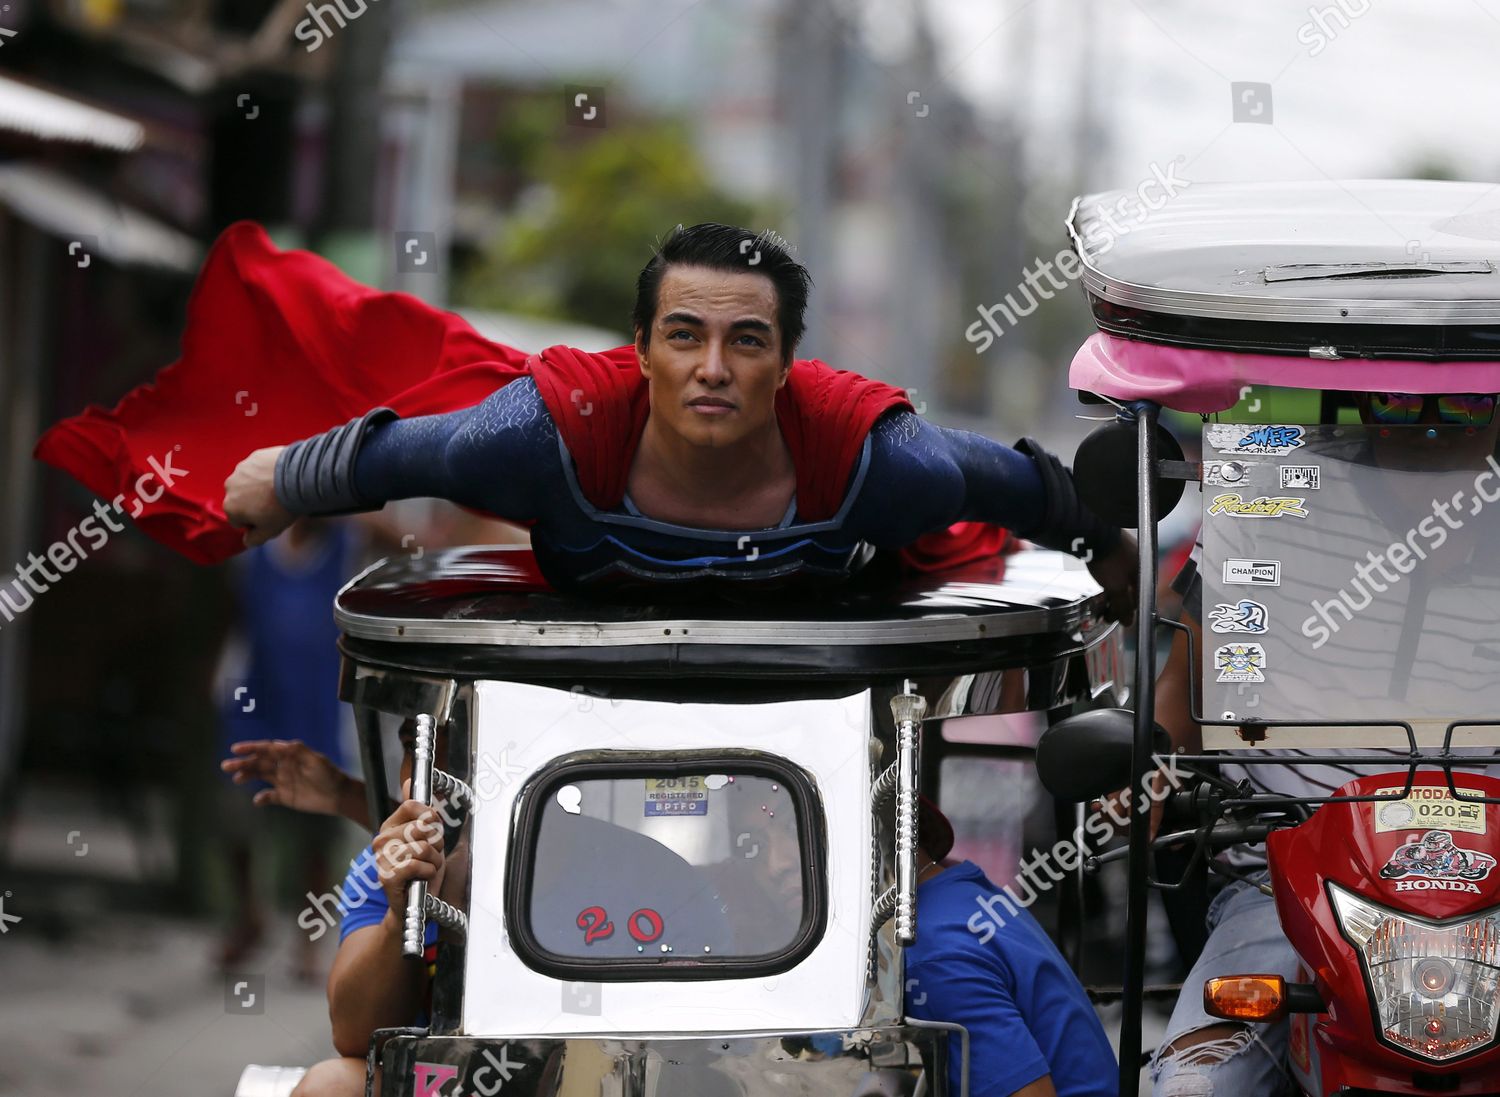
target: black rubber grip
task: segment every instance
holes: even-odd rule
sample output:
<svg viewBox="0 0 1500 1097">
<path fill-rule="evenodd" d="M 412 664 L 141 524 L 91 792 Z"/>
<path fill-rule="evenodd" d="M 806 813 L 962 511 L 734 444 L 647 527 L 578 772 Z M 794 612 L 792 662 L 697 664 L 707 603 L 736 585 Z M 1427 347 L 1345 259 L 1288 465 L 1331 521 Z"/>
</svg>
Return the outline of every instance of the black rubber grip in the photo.
<svg viewBox="0 0 1500 1097">
<path fill-rule="evenodd" d="M 1041 546 L 1069 553 L 1075 556 L 1107 556 L 1119 546 L 1121 530 L 1109 525 L 1087 508 L 1080 499 L 1070 472 L 1059 459 L 1031 438 L 1022 438 L 1014 448 L 1032 459 L 1042 478 L 1046 496 L 1046 513 L 1044 521 L 1036 531 L 1023 534 Z"/>
</svg>

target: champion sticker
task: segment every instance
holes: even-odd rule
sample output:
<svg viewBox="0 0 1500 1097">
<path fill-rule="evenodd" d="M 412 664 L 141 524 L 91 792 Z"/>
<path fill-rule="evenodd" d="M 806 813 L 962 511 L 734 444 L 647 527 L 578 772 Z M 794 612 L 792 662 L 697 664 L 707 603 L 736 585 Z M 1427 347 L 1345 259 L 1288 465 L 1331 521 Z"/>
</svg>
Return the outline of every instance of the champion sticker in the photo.
<svg viewBox="0 0 1500 1097">
<path fill-rule="evenodd" d="M 1212 461 L 1204 463 L 1203 483 L 1212 486 L 1234 486 L 1244 482 L 1257 463 L 1234 460 L 1229 461 Z"/>
<path fill-rule="evenodd" d="M 1281 581 L 1281 562 L 1273 560 L 1228 559 L 1223 563 L 1222 577 L 1223 583 L 1230 584 L 1279 586 Z"/>
<path fill-rule="evenodd" d="M 1242 518 L 1280 518 L 1287 515 L 1304 519 L 1309 513 L 1303 505 L 1304 497 L 1275 497 L 1261 496 L 1247 501 L 1237 492 L 1216 495 L 1207 511 L 1210 515 L 1225 514 Z"/>
<path fill-rule="evenodd" d="M 1480 835 L 1486 834 L 1485 805 L 1456 799 L 1446 786 L 1414 786 L 1403 799 L 1374 804 L 1375 829 L 1377 833 L 1406 830 L 1426 830 L 1438 828 Z M 1404 790 L 1401 785 L 1374 790 L 1376 796 L 1397 796 Z M 1473 796 L 1481 795 L 1478 789 L 1462 789 L 1463 794 Z"/>
<path fill-rule="evenodd" d="M 1320 465 L 1284 465 L 1279 468 L 1280 486 L 1282 490 L 1318 490 L 1321 486 Z"/>
<path fill-rule="evenodd" d="M 1264 604 L 1251 599 L 1242 599 L 1236 603 L 1219 603 L 1210 614 L 1211 630 L 1220 633 L 1239 633 L 1262 634 L 1268 631 L 1268 611 Z"/>
<path fill-rule="evenodd" d="M 1235 455 L 1250 454 L 1282 455 L 1305 445 L 1304 427 L 1295 425 L 1257 425 L 1209 424 L 1205 429 L 1205 439 L 1212 448 L 1222 453 Z"/>
<path fill-rule="evenodd" d="M 1413 836 L 1395 850 L 1379 874 L 1383 879 L 1400 881 L 1396 886 L 1397 891 L 1443 890 L 1478 893 L 1479 889 L 1473 882 L 1487 878 L 1496 863 L 1496 858 L 1490 854 L 1457 846 L 1448 830 L 1428 830 L 1419 837 Z"/>
<path fill-rule="evenodd" d="M 1264 672 L 1266 661 L 1265 649 L 1259 643 L 1235 643 L 1218 647 L 1214 654 L 1218 683 L 1259 683 L 1265 681 Z"/>
</svg>

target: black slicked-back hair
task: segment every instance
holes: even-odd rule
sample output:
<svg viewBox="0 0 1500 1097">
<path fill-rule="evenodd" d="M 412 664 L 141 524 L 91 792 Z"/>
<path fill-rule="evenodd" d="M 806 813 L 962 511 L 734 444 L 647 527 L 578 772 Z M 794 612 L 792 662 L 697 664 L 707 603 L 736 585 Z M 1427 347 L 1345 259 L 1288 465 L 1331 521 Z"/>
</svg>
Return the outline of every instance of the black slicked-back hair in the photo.
<svg viewBox="0 0 1500 1097">
<path fill-rule="evenodd" d="M 771 279 L 777 293 L 777 319 L 784 359 L 789 361 L 805 330 L 805 311 L 812 280 L 807 270 L 792 257 L 788 243 L 771 230 L 758 233 L 743 228 L 708 222 L 686 227 L 679 225 L 662 242 L 639 276 L 632 319 L 634 326 L 642 332 L 647 345 L 659 302 L 659 287 L 667 267 L 674 265 L 694 265 L 722 271 L 759 273 Z"/>
</svg>

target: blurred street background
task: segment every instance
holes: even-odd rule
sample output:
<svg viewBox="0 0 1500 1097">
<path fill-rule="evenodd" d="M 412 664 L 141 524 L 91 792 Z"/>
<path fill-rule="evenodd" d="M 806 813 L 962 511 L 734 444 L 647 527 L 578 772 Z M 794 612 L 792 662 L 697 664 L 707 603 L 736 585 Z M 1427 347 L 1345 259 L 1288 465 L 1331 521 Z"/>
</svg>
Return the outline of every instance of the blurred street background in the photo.
<svg viewBox="0 0 1500 1097">
<path fill-rule="evenodd" d="M 1068 456 L 1087 426 L 1065 380 L 1070 356 L 1092 329 L 1081 290 L 1031 295 L 1026 274 L 1068 245 L 1062 224 L 1073 196 L 1173 176 L 1186 181 L 1402 177 L 1496 180 L 1500 164 L 1500 0 L 1260 0 L 1252 6 L 1190 0 L 7 0 L 0 9 L 0 586 L 17 593 L 16 570 L 91 514 L 89 493 L 30 457 L 42 429 L 94 402 L 108 406 L 175 358 L 191 282 L 213 237 L 240 218 L 263 222 L 280 245 L 316 249 L 358 279 L 459 311 L 486 336 L 533 351 L 561 342 L 596 351 L 627 342 L 635 278 L 655 242 L 679 223 L 715 220 L 781 232 L 816 279 L 802 355 L 908 387 L 923 415 L 1009 442 L 1031 433 Z M 351 823 L 310 832 L 287 812 L 255 808 L 217 772 L 227 741 L 276 735 L 312 738 L 349 760 L 347 713 L 294 717 L 266 700 L 286 638 L 324 627 L 332 588 L 379 555 L 518 537 L 518 531 L 425 502 L 309 534 L 306 543 L 214 570 L 190 565 L 128 527 L 28 603 L 0 609 L 0 1096 L 229 1094 L 245 1062 L 308 1064 L 331 1053 L 322 984 L 335 935 L 311 942 L 293 919 L 318 878 L 334 882 L 366 839 Z M 1026 766 L 953 774 L 962 846 L 1002 879 L 1022 851 L 1051 840 L 1052 816 Z M 1122 882 L 1106 875 L 1089 963 L 1099 981 L 1115 981 L 1106 896 Z M 331 697 L 338 663 L 299 659 L 302 688 Z M 1186 511 L 1166 525 L 1168 558 L 1192 542 Z M 1171 941 L 1153 941 L 1154 982 L 1176 975 Z M 1020 320 L 996 333 L 979 311 L 1009 299 Z"/>
</svg>

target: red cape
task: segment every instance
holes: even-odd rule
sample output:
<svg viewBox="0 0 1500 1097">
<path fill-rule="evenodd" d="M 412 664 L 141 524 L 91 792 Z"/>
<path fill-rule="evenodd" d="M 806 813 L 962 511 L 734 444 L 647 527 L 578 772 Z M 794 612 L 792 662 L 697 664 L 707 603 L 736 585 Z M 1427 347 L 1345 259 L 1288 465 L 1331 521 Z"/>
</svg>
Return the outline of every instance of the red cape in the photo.
<svg viewBox="0 0 1500 1097">
<path fill-rule="evenodd" d="M 68 473 L 104 499 L 136 500 L 136 482 L 167 456 L 182 475 L 154 501 L 141 500 L 136 521 L 146 534 L 199 563 L 218 563 L 243 549 L 243 532 L 229 525 L 222 511 L 223 482 L 250 451 L 314 435 L 383 404 L 405 417 L 469 408 L 517 377 L 532 375 L 575 462 L 580 487 L 591 503 L 603 509 L 618 507 L 647 413 L 647 390 L 631 345 L 593 354 L 558 345 L 533 355 L 485 340 L 456 314 L 434 308 L 409 295 L 377 291 L 350 280 L 328 261 L 305 251 L 279 251 L 256 223 L 242 222 L 225 229 L 205 261 L 190 299 L 180 358 L 125 396 L 111 411 L 94 406 L 49 428 L 36 445 L 35 457 Z M 866 435 L 878 416 L 891 407 L 911 407 L 903 390 L 810 360 L 796 360 L 776 399 L 776 414 L 796 468 L 798 513 L 809 521 L 829 518 L 837 511 Z M 998 527 L 962 523 L 924 538 L 902 555 L 909 566 L 927 572 L 997 552 L 1006 536 Z"/>
</svg>

